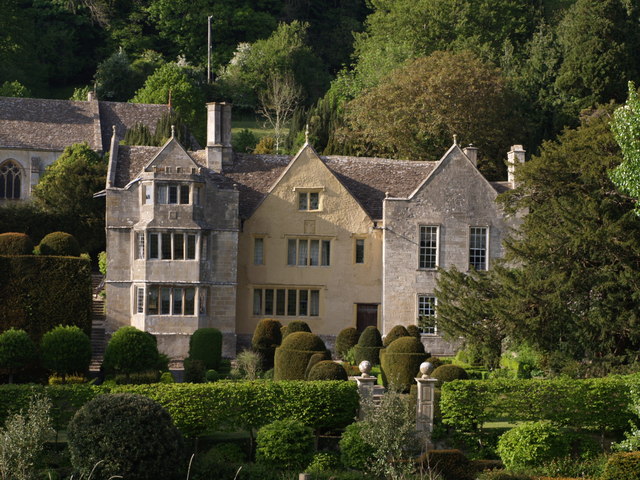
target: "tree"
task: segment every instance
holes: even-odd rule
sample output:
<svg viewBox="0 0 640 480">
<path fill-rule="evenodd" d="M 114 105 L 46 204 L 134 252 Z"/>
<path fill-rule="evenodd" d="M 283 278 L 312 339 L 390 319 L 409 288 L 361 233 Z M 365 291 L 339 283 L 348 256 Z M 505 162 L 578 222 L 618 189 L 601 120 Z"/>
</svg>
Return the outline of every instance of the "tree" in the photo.
<svg viewBox="0 0 640 480">
<path fill-rule="evenodd" d="M 0 96 L 13 97 L 30 97 L 31 93 L 28 88 L 27 88 L 18 81 L 11 82 L 7 81 L 0 85 Z"/>
<path fill-rule="evenodd" d="M 616 140 L 621 149 L 624 161 L 609 174 L 612 180 L 621 191 L 630 195 L 636 200 L 636 213 L 640 215 L 640 169 L 640 98 L 633 82 L 630 82 L 627 103 L 615 111 L 611 126 Z"/>
<path fill-rule="evenodd" d="M 12 383 L 14 375 L 23 369 L 36 359 L 37 354 L 35 345 L 28 335 L 24 330 L 19 330 L 11 328 L 0 334 L 0 372 L 9 375 L 9 383 Z"/>
<path fill-rule="evenodd" d="M 130 100 L 136 89 L 134 81 L 135 75 L 128 56 L 122 49 L 120 49 L 102 62 L 98 66 L 94 79 L 97 85 L 97 93 L 100 100 L 120 101 L 119 102 Z"/>
<path fill-rule="evenodd" d="M 107 373 L 121 373 L 127 375 L 133 373 L 147 372 L 158 368 L 160 361 L 156 338 L 150 333 L 141 331 L 131 326 L 119 328 L 112 336 L 106 348 L 103 365 L 104 369 Z"/>
<path fill-rule="evenodd" d="M 41 347 L 43 366 L 52 372 L 63 376 L 63 380 L 68 374 L 78 373 L 82 374 L 88 370 L 91 359 L 91 346 L 89 337 L 77 326 L 63 326 L 61 325 L 44 334 L 41 340 Z"/>
<path fill-rule="evenodd" d="M 259 92 L 259 104 L 258 113 L 264 117 L 274 131 L 275 145 L 276 153 L 280 153 L 280 147 L 285 133 L 284 128 L 288 123 L 301 97 L 301 89 L 295 82 L 292 74 L 273 74 L 268 77 L 266 81 L 266 88 Z"/>
<path fill-rule="evenodd" d="M 497 69 L 483 62 L 469 52 L 455 53 L 437 52 L 429 56 L 410 61 L 393 72 L 376 87 L 346 105 L 346 127 L 341 134 L 342 140 L 355 144 L 358 153 L 366 155 L 383 155 L 398 158 L 433 160 L 439 159 L 452 142 L 455 133 L 466 143 L 474 143 L 484 154 L 479 163 L 480 171 L 491 177 L 504 178 L 504 163 L 497 160 L 507 148 L 516 122 L 509 109 L 509 94 Z"/>
<path fill-rule="evenodd" d="M 104 200 L 92 198 L 94 194 L 105 188 L 105 184 L 107 164 L 104 158 L 89 148 L 87 144 L 74 144 L 64 150 L 62 154 L 54 163 L 47 167 L 44 175 L 34 189 L 33 193 L 37 207 L 48 213 L 61 216 L 75 226 L 69 232 L 76 237 L 85 251 L 96 252 L 104 248 Z"/>
</svg>

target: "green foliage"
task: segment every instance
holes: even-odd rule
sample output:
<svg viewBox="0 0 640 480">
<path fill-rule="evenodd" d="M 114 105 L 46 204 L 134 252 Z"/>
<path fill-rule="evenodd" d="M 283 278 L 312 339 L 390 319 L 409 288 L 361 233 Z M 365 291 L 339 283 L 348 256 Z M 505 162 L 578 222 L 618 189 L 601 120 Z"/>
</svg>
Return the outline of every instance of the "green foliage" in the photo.
<svg viewBox="0 0 640 480">
<path fill-rule="evenodd" d="M 94 79 L 97 87 L 97 96 L 101 100 L 124 102 L 130 99 L 138 87 L 136 82 L 135 73 L 131 65 L 130 59 L 124 50 L 120 49 L 107 58 L 98 65 Z"/>
<path fill-rule="evenodd" d="M 379 353 L 382 346 L 382 339 L 379 330 L 373 326 L 368 326 L 361 334 L 357 344 L 354 348 L 355 363 L 358 364 L 365 360 L 369 361 L 373 365 L 378 365 L 380 362 Z"/>
<path fill-rule="evenodd" d="M 322 353 L 314 353 L 309 359 L 305 370 L 305 374 L 304 378 L 308 380 L 311 371 L 315 366 L 316 364 L 321 362 L 330 360 L 330 356 L 327 351 Z"/>
<path fill-rule="evenodd" d="M 11 328 L 0 333 L 0 372 L 9 375 L 9 383 L 11 383 L 14 374 L 22 370 L 37 359 L 37 351 L 35 345 L 27 333 L 23 330 Z"/>
<path fill-rule="evenodd" d="M 263 136 L 259 141 L 255 147 L 253 153 L 257 155 L 262 154 L 276 154 L 276 141 L 274 137 L 270 136 Z"/>
<path fill-rule="evenodd" d="M 102 275 L 106 275 L 107 271 L 107 256 L 106 251 L 103 251 L 98 254 L 98 266 L 99 270 Z"/>
<path fill-rule="evenodd" d="M 33 251 L 34 246 L 29 236 L 23 233 L 8 232 L 0 234 L 0 255 L 30 255 Z"/>
<path fill-rule="evenodd" d="M 6 81 L 0 85 L 0 96 L 9 97 L 20 97 L 24 98 L 32 96 L 28 88 L 23 85 L 17 81 Z"/>
<path fill-rule="evenodd" d="M 232 136 L 232 146 L 234 152 L 243 153 L 253 153 L 254 148 L 255 149 L 258 142 L 258 138 L 253 132 L 246 128 L 238 133 Z"/>
<path fill-rule="evenodd" d="M 340 465 L 340 459 L 339 455 L 335 452 L 319 452 L 314 455 L 312 460 L 309 465 L 305 468 L 305 472 L 316 473 L 330 472 L 339 469 Z"/>
<path fill-rule="evenodd" d="M 240 466 L 247 463 L 247 458 L 241 447 L 236 443 L 219 443 L 204 453 L 197 455 L 192 470 L 194 478 L 208 478 L 233 479 Z"/>
<path fill-rule="evenodd" d="M 462 451 L 455 449 L 450 450 L 431 450 L 421 456 L 419 461 L 423 470 L 431 472 L 440 475 L 443 480 L 474 480 L 475 476 L 471 464 Z"/>
<path fill-rule="evenodd" d="M 112 336 L 106 348 L 104 357 L 103 366 L 106 373 L 119 373 L 127 375 L 133 373 L 139 373 L 158 369 L 160 359 L 155 338 L 149 333 L 141 331 L 131 326 L 119 328 Z"/>
<path fill-rule="evenodd" d="M 143 396 L 127 394 L 109 394 L 96 397 L 81 408 L 72 419 L 67 430 L 69 447 L 73 467 L 83 475 L 88 475 L 93 471 L 95 476 L 106 479 L 112 475 L 120 475 L 132 479 L 181 478 L 183 474 L 183 441 L 168 412 L 157 403 Z"/>
<path fill-rule="evenodd" d="M 89 148 L 87 144 L 75 144 L 66 148 L 58 159 L 46 169 L 43 176 L 33 190 L 34 200 L 36 206 L 49 213 L 60 215 L 64 218 L 73 220 L 70 224 L 74 230 L 69 230 L 79 241 L 83 249 L 91 253 L 104 249 L 104 200 L 100 198 L 93 198 L 94 193 L 101 191 L 105 187 L 107 164 L 104 158 Z"/>
<path fill-rule="evenodd" d="M 415 325 L 410 325 L 406 327 L 408 334 L 419 339 L 421 338 L 421 333 L 419 327 Z"/>
<path fill-rule="evenodd" d="M 323 341 L 317 335 L 307 332 L 296 332 L 289 335 L 282 341 L 282 345 L 276 349 L 275 353 L 274 370 L 274 380 L 304 380 L 307 366 L 313 354 L 321 353 L 322 354 L 326 352 L 326 348 Z"/>
<path fill-rule="evenodd" d="M 408 337 L 409 334 L 405 326 L 401 325 L 395 325 L 383 339 L 383 347 L 387 347 L 395 340 L 402 337 Z"/>
<path fill-rule="evenodd" d="M 444 383 L 449 382 L 455 380 L 464 380 L 468 379 L 468 375 L 465 369 L 457 365 L 444 364 L 439 366 L 432 372 L 431 377 L 438 379 L 437 387 L 440 388 Z"/>
<path fill-rule="evenodd" d="M 540 465 L 555 458 L 565 457 L 569 452 L 569 442 L 567 436 L 555 425 L 548 421 L 539 421 L 537 422 L 527 422 L 520 424 L 503 434 L 499 440 L 497 450 L 506 468 L 512 470 L 523 470 Z"/>
<path fill-rule="evenodd" d="M 69 374 L 76 373 L 83 373 L 88 370 L 91 359 L 91 343 L 89 337 L 78 326 L 63 326 L 61 325 L 44 334 L 41 340 L 41 346 L 42 362 L 44 367 L 54 373 L 61 374 L 63 377 Z"/>
<path fill-rule="evenodd" d="M 36 471 L 37 465 L 44 452 L 45 442 L 52 432 L 52 424 L 50 416 L 51 403 L 43 396 L 34 396 L 30 401 L 28 409 L 12 415 L 5 421 L 4 428 L 0 429 L 0 479 L 5 480 L 31 480 L 36 477 Z"/>
<path fill-rule="evenodd" d="M 282 334 L 283 339 L 288 335 L 295 332 L 307 332 L 311 333 L 311 330 L 308 324 L 304 321 L 294 320 L 285 326 Z"/>
<path fill-rule="evenodd" d="M 260 354 L 246 349 L 236 355 L 236 363 L 239 376 L 244 379 L 249 380 L 256 380 L 261 372 L 262 364 L 263 363 Z"/>
<path fill-rule="evenodd" d="M 193 359 L 202 361 L 206 369 L 212 369 L 216 370 L 219 368 L 222 354 L 222 334 L 217 328 L 199 328 L 191 336 L 189 342 L 189 357 Z"/>
<path fill-rule="evenodd" d="M 346 467 L 358 470 L 365 470 L 368 461 L 373 457 L 374 453 L 373 447 L 364 441 L 362 437 L 362 430 L 365 426 L 360 422 L 356 422 L 347 426 L 341 436 L 339 443 L 340 456 L 342 464 Z"/>
<path fill-rule="evenodd" d="M 263 370 L 267 370 L 273 368 L 274 356 L 276 348 L 282 341 L 281 328 L 282 326 L 279 321 L 272 319 L 262 319 L 257 323 L 252 339 L 252 348 L 263 357 Z"/>
<path fill-rule="evenodd" d="M 401 392 L 408 392 L 411 386 L 415 384 L 415 379 L 419 374 L 420 368 L 420 364 L 424 362 L 428 356 L 424 351 L 424 347 L 420 340 L 414 337 L 408 336 L 398 337 L 398 338 L 389 344 L 387 348 L 381 350 L 380 355 L 382 377 L 385 387 L 391 388 Z"/>
<path fill-rule="evenodd" d="M 204 363 L 200 360 L 195 359 L 188 357 L 185 359 L 183 364 L 184 368 L 184 381 L 188 383 L 202 383 L 205 381 L 206 369 Z"/>
<path fill-rule="evenodd" d="M 38 246 L 37 251 L 42 255 L 72 256 L 76 257 L 80 255 L 80 245 L 74 236 L 65 232 L 52 232 L 44 237 Z"/>
<path fill-rule="evenodd" d="M 114 382 L 119 385 L 128 385 L 151 384 L 156 383 L 160 381 L 160 370 L 146 370 L 146 371 L 127 373 L 118 373 L 113 376 Z"/>
<path fill-rule="evenodd" d="M 256 460 L 260 462 L 282 470 L 301 470 L 313 459 L 314 449 L 314 437 L 312 429 L 298 421 L 290 419 L 275 421 L 260 428 L 257 434 L 256 442 L 257 446 L 256 453 Z"/>
<path fill-rule="evenodd" d="M 640 479 L 640 452 L 637 451 L 633 452 L 625 452 L 615 453 L 609 457 L 603 473 L 600 478 L 603 480 L 636 480 Z"/>
<path fill-rule="evenodd" d="M 339 358 L 345 359 L 347 352 L 357 344 L 360 334 L 355 327 L 349 327 L 340 331 L 336 338 L 336 346 L 335 348 Z"/>
<path fill-rule="evenodd" d="M 482 473 L 478 476 L 478 480 L 530 480 L 533 478 L 531 476 L 524 474 L 514 473 L 499 469 L 494 470 L 489 470 Z"/>
<path fill-rule="evenodd" d="M 341 364 L 329 360 L 325 360 L 317 363 L 312 367 L 306 379 L 310 381 L 323 380 L 340 380 L 345 381 L 348 379 L 347 374 L 344 368 Z"/>
</svg>

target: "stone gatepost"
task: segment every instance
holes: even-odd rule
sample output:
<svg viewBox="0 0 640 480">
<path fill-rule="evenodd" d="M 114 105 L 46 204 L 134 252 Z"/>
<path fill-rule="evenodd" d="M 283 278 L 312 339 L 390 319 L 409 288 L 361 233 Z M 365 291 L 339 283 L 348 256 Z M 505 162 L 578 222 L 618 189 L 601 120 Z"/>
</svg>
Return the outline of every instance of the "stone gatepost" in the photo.
<svg viewBox="0 0 640 480">
<path fill-rule="evenodd" d="M 437 379 L 431 378 L 430 374 L 433 370 L 433 365 L 429 362 L 425 362 L 420 365 L 421 377 L 415 378 L 418 389 L 416 415 L 416 429 L 420 432 L 425 432 L 429 437 L 433 427 L 435 400 L 434 390 Z"/>
<path fill-rule="evenodd" d="M 361 400 L 372 400 L 374 389 L 377 381 L 376 377 L 370 375 L 371 365 L 369 361 L 364 361 L 359 364 L 359 369 L 361 373 L 361 376 L 355 377 L 357 384 Z M 362 421 L 363 418 L 363 412 L 360 408 L 359 417 Z"/>
</svg>

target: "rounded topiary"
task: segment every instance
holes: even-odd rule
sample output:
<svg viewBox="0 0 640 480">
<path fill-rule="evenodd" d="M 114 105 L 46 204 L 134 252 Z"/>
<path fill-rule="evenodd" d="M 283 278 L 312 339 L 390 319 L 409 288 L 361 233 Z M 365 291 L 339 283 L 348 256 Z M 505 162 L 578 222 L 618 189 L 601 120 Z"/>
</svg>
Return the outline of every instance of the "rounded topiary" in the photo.
<svg viewBox="0 0 640 480">
<path fill-rule="evenodd" d="M 640 480 L 640 451 L 633 451 L 631 452 L 621 452 L 615 453 L 609 456 L 603 472 L 601 476 L 601 480 Z"/>
<path fill-rule="evenodd" d="M 325 354 L 327 350 L 324 343 L 321 338 L 314 334 L 307 332 L 296 332 L 287 336 L 283 341 L 281 346 L 277 348 L 275 353 L 274 380 L 304 380 L 307 366 L 313 354 Z"/>
<path fill-rule="evenodd" d="M 553 459 L 567 456 L 570 451 L 570 444 L 568 436 L 561 431 L 559 427 L 548 421 L 539 421 L 535 422 L 527 422 L 520 424 L 503 434 L 498 440 L 497 451 L 507 470 L 520 470 L 541 465 Z"/>
<path fill-rule="evenodd" d="M 464 380 L 469 378 L 467 373 L 465 369 L 459 366 L 455 365 L 447 364 L 443 364 L 435 369 L 431 375 L 431 377 L 436 378 L 438 381 L 436 387 L 440 388 L 442 384 L 449 381 L 458 380 Z"/>
<path fill-rule="evenodd" d="M 32 253 L 34 248 L 33 243 L 29 236 L 23 233 L 8 232 L 6 233 L 0 234 L 0 255 L 28 255 Z"/>
<path fill-rule="evenodd" d="M 356 328 L 352 327 L 348 327 L 340 331 L 336 339 L 336 352 L 341 359 L 345 359 L 349 350 L 354 347 L 357 343 L 360 336 L 360 332 L 358 332 Z"/>
<path fill-rule="evenodd" d="M 386 347 L 392 343 L 395 340 L 402 337 L 406 337 L 410 336 L 405 326 L 401 325 L 395 325 L 389 332 L 385 337 L 383 341 L 383 346 Z"/>
<path fill-rule="evenodd" d="M 43 238 L 38 246 L 38 250 L 41 255 L 75 256 L 80 256 L 80 245 L 73 235 L 63 232 L 54 232 L 47 235 Z"/>
<path fill-rule="evenodd" d="M 346 467 L 358 470 L 364 470 L 367 464 L 372 458 L 374 454 L 374 448 L 363 440 L 362 435 L 362 423 L 356 422 L 347 426 L 342 434 L 339 444 L 340 456 L 342 464 Z"/>
<path fill-rule="evenodd" d="M 444 363 L 440 358 L 431 356 L 432 357 L 427 358 L 427 360 L 426 361 L 432 364 L 434 369 L 434 370 L 444 364 Z"/>
<path fill-rule="evenodd" d="M 259 463 L 263 463 L 278 469 L 299 471 L 311 462 L 314 452 L 314 436 L 311 428 L 296 420 L 288 419 L 273 422 L 264 426 L 258 431 L 256 439 L 256 459 Z"/>
<path fill-rule="evenodd" d="M 198 328 L 191 336 L 189 342 L 189 357 L 193 359 L 202 361 L 206 369 L 219 369 L 222 356 L 222 349 L 223 337 L 221 331 L 215 328 Z"/>
<path fill-rule="evenodd" d="M 287 325 L 283 327 L 282 334 L 282 339 L 283 339 L 290 334 L 296 332 L 312 332 L 309 326 L 305 321 L 294 320 Z"/>
<path fill-rule="evenodd" d="M 258 322 L 252 338 L 252 346 L 253 350 L 260 354 L 262 359 L 262 370 L 265 371 L 274 367 L 274 356 L 276 348 L 282 343 L 282 335 L 281 330 L 282 326 L 279 321 L 272 319 L 263 319 Z"/>
<path fill-rule="evenodd" d="M 131 326 L 119 328 L 112 336 L 106 348 L 104 357 L 103 366 L 106 373 L 118 373 L 127 374 L 152 370 L 156 370 L 160 361 L 160 356 L 158 351 L 156 339 L 150 333 L 139 330 Z"/>
<path fill-rule="evenodd" d="M 421 338 L 421 332 L 418 326 L 414 325 L 410 325 L 406 327 L 406 328 L 409 335 L 417 338 Z"/>
<path fill-rule="evenodd" d="M 308 375 L 307 380 L 311 381 L 320 380 L 348 380 L 347 372 L 342 365 L 329 360 L 325 360 L 317 363 L 312 367 Z"/>
<path fill-rule="evenodd" d="M 368 326 L 361 334 L 357 344 L 354 348 L 354 353 L 356 364 L 358 364 L 365 360 L 369 361 L 372 365 L 376 365 L 380 363 L 379 356 L 379 352 L 383 345 L 379 330 L 373 326 Z"/>
<path fill-rule="evenodd" d="M 383 384 L 387 387 L 392 386 L 394 390 L 406 392 L 410 389 L 411 385 L 415 384 L 415 378 L 419 375 L 420 364 L 425 361 L 428 356 L 424 351 L 424 347 L 420 340 L 411 336 L 404 336 L 396 339 L 386 348 L 382 350 L 380 355 Z"/>
<path fill-rule="evenodd" d="M 13 383 L 13 375 L 24 369 L 37 358 L 37 350 L 35 345 L 27 333 L 23 330 L 11 328 L 0 334 L 0 372 L 9 375 L 9 383 Z"/>
<path fill-rule="evenodd" d="M 89 338 L 86 333 L 76 326 L 63 326 L 61 325 L 44 334 L 41 340 L 41 349 L 43 366 L 52 372 L 64 376 L 75 373 L 83 373 L 88 370 L 91 359 L 91 343 Z"/>
<path fill-rule="evenodd" d="M 114 475 L 119 475 L 129 480 L 184 479 L 185 461 L 183 457 L 183 441 L 168 412 L 156 402 L 146 397 L 130 394 L 104 394 L 96 397 L 78 410 L 68 425 L 67 433 L 72 465 L 84 477 L 88 477 L 94 468 L 92 478 L 108 478 Z"/>
<path fill-rule="evenodd" d="M 310 357 L 305 370 L 305 379 L 308 379 L 311 370 L 318 362 L 324 361 L 331 360 L 331 357 L 328 351 L 321 353 L 315 353 Z"/>
</svg>

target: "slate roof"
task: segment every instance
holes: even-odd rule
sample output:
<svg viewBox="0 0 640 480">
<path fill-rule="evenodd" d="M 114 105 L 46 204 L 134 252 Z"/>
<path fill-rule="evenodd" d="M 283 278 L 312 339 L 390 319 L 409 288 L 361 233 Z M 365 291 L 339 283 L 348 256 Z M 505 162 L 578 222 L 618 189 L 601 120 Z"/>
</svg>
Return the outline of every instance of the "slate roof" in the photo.
<svg viewBox="0 0 640 480">
<path fill-rule="evenodd" d="M 61 151 L 70 144 L 85 142 L 94 150 L 109 151 L 112 128 L 115 124 L 119 138 L 123 138 L 127 128 L 141 122 L 154 130 L 157 121 L 167 109 L 166 105 L 137 104 L 117 102 L 60 100 L 4 97 L 0 97 L 0 147 L 22 149 Z"/>
</svg>

